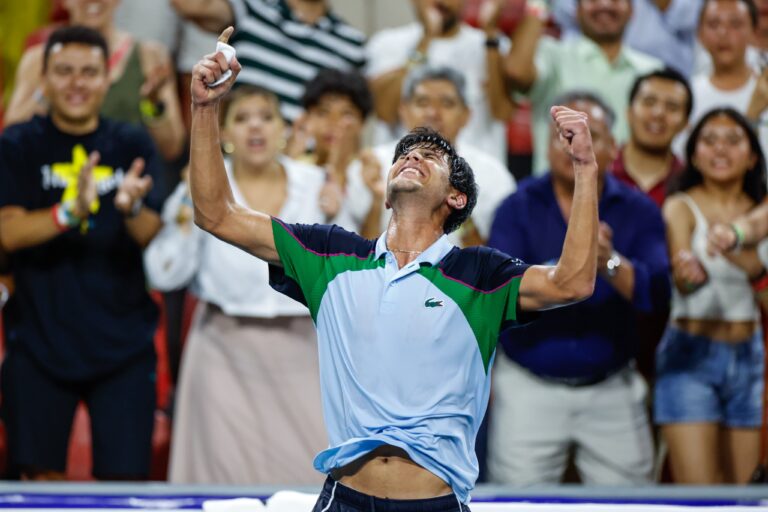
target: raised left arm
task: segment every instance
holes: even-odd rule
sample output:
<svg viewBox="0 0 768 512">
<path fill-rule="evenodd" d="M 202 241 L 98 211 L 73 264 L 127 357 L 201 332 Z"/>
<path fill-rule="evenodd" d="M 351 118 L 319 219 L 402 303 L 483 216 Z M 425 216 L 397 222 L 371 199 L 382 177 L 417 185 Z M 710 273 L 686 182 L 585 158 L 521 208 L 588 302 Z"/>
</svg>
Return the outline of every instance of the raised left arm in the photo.
<svg viewBox="0 0 768 512">
<path fill-rule="evenodd" d="M 176 78 L 171 59 L 166 48 L 158 43 L 142 43 L 140 47 L 142 56 L 142 65 L 146 79 L 140 91 L 142 99 L 142 113 L 145 127 L 150 134 L 163 158 L 168 161 L 178 158 L 184 149 L 186 136 L 176 84 Z"/>
<path fill-rule="evenodd" d="M 598 196 L 597 183 L 598 169 L 593 150 L 586 114 L 556 105 L 550 111 L 560 135 L 562 143 L 573 161 L 575 180 L 572 209 L 560 258 L 556 266 L 533 266 L 526 271 L 521 281 L 518 298 L 521 310 L 531 311 L 551 309 L 588 299 L 593 292 L 596 278 L 598 219 Z"/>
<path fill-rule="evenodd" d="M 486 36 L 486 55 L 487 77 L 486 94 L 489 102 L 488 107 L 493 117 L 497 120 L 507 122 L 515 112 L 515 105 L 508 94 L 504 70 L 504 59 L 499 47 L 499 34 L 498 23 L 504 0 L 485 0 L 480 8 L 479 23 Z"/>
</svg>

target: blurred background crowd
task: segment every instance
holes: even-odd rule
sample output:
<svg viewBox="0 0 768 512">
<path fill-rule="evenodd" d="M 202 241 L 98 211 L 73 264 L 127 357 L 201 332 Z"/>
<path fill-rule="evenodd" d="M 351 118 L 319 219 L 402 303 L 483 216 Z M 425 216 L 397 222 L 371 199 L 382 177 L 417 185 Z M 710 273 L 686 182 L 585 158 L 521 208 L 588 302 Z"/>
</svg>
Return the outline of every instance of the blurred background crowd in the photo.
<svg viewBox="0 0 768 512">
<path fill-rule="evenodd" d="M 598 280 L 594 295 L 585 302 L 541 315 L 535 323 L 501 334 L 495 355 L 491 404 L 476 447 L 482 481 L 519 486 L 578 481 L 593 485 L 745 483 L 762 479 L 765 357 L 762 303 L 768 299 L 768 243 L 747 244 L 739 222 L 765 200 L 768 128 L 768 0 L 11 0 L 0 3 L 0 114 L 0 298 L 3 302 L 3 363 L 0 378 L 0 459 L 4 478 L 52 480 L 166 480 L 176 483 L 306 485 L 324 481 L 311 465 L 314 455 L 325 447 L 314 330 L 308 310 L 270 289 L 268 266 L 196 227 L 185 173 L 190 125 L 189 83 L 197 59 L 214 50 L 218 33 L 231 24 L 241 72 L 237 87 L 219 108 L 221 146 L 236 201 L 290 222 L 334 223 L 373 239 L 387 226 L 386 181 L 397 139 L 413 127 L 431 126 L 453 143 L 475 172 L 480 198 L 471 218 L 450 238 L 458 246 L 488 245 L 532 264 L 550 264 L 560 253 L 572 202 L 574 173 L 548 118 L 552 104 L 586 111 L 600 173 Z M 714 225 L 732 234 L 733 243 L 716 249 L 707 239 Z"/>
</svg>

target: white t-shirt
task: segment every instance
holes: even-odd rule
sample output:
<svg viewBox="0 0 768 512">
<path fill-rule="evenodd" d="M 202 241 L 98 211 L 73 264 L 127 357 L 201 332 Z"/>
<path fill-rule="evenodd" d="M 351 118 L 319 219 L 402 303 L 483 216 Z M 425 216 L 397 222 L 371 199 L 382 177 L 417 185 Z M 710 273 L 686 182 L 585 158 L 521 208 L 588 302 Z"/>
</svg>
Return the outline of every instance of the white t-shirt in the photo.
<svg viewBox="0 0 768 512">
<path fill-rule="evenodd" d="M 717 107 L 730 107 L 745 115 L 758 79 L 753 75 L 746 84 L 738 89 L 727 91 L 720 90 L 713 86 L 708 75 L 695 75 L 691 81 L 694 103 L 689 122 L 689 129 L 677 136 L 673 143 L 673 150 L 681 159 L 685 159 L 685 146 L 691 130 L 705 113 Z M 764 152 L 768 149 L 768 132 L 761 124 L 758 135 Z"/>
<path fill-rule="evenodd" d="M 144 252 L 145 271 L 151 286 L 164 291 L 178 289 L 190 284 L 194 293 L 203 300 L 218 305 L 227 315 L 267 318 L 282 316 L 305 316 L 310 314 L 305 306 L 273 290 L 269 285 L 268 265 L 250 254 L 203 231 L 190 221 L 180 226 L 176 218 L 184 202 L 188 200 L 187 184 L 182 182 L 165 203 L 162 214 L 164 226 Z M 285 158 L 280 158 L 287 175 L 287 198 L 277 217 L 289 223 L 324 223 L 325 217 L 319 206 L 319 192 L 325 180 L 325 174 L 320 168 Z M 240 204 L 246 204 L 243 196 L 231 176 L 228 165 L 228 172 L 235 201 Z"/>
<path fill-rule="evenodd" d="M 492 156 L 474 147 L 467 145 L 463 145 L 456 149 L 460 156 L 464 158 L 473 170 L 478 188 L 478 200 L 471 218 L 481 237 L 487 241 L 497 208 L 504 199 L 516 190 L 516 182 L 514 177 L 502 163 Z M 396 146 L 395 141 L 372 148 L 382 167 L 382 175 L 386 178 L 391 168 Z M 454 245 L 462 246 L 460 238 L 460 229 L 448 235 L 450 240 Z M 382 217 L 382 231 L 386 229 L 391 216 L 391 210 L 387 210 Z"/>
<path fill-rule="evenodd" d="M 506 161 L 507 155 L 506 132 L 504 123 L 494 119 L 490 111 L 486 85 L 488 78 L 486 59 L 485 35 L 483 31 L 462 23 L 458 32 L 454 37 L 433 39 L 430 43 L 427 53 L 427 61 L 430 66 L 447 66 L 463 73 L 466 81 L 466 93 L 471 115 L 469 122 L 463 129 L 458 140 L 459 145 L 469 144 L 489 154 L 502 161 Z M 423 34 L 423 27 L 418 22 L 400 27 L 385 29 L 372 36 L 366 47 L 367 66 L 365 74 L 369 77 L 375 77 L 404 66 L 421 39 Z M 404 130 L 398 126 L 394 131 L 386 123 L 378 122 L 374 136 L 374 144 L 383 144 L 404 134 Z M 508 39 L 502 39 L 501 53 L 507 53 L 509 46 Z"/>
</svg>

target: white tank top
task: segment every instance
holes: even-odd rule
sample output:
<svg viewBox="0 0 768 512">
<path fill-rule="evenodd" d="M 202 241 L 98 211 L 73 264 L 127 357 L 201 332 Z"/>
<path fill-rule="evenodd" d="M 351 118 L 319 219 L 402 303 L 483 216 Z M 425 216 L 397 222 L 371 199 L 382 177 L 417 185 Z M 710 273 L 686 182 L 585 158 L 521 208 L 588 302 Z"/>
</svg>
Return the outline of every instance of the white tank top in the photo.
<svg viewBox="0 0 768 512">
<path fill-rule="evenodd" d="M 708 280 L 701 288 L 687 295 L 682 294 L 673 286 L 671 314 L 672 319 L 684 318 L 702 320 L 749 321 L 758 320 L 758 312 L 751 287 L 745 272 L 720 255 L 712 257 L 706 252 L 707 240 L 708 222 L 694 200 L 684 192 L 681 196 L 695 216 L 695 225 L 691 242 L 691 252 L 701 263 L 708 275 Z"/>
</svg>

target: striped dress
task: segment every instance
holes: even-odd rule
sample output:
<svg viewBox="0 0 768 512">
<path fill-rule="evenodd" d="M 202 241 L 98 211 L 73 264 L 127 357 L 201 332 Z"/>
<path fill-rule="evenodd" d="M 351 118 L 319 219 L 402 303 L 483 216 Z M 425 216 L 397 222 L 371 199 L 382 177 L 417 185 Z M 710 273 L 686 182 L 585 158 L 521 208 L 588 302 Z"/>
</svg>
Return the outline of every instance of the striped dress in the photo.
<svg viewBox="0 0 768 512">
<path fill-rule="evenodd" d="M 323 68 L 360 69 L 365 65 L 365 37 L 363 33 L 347 24 L 330 10 L 312 26 L 295 18 L 285 0 L 229 0 L 234 11 L 236 31 L 230 43 L 236 48 L 238 59 L 243 67 L 237 82 L 262 86 L 276 93 L 280 99 L 283 115 L 291 122 L 302 113 L 300 101 L 304 91 L 304 84 L 315 76 L 318 70 Z"/>
</svg>

